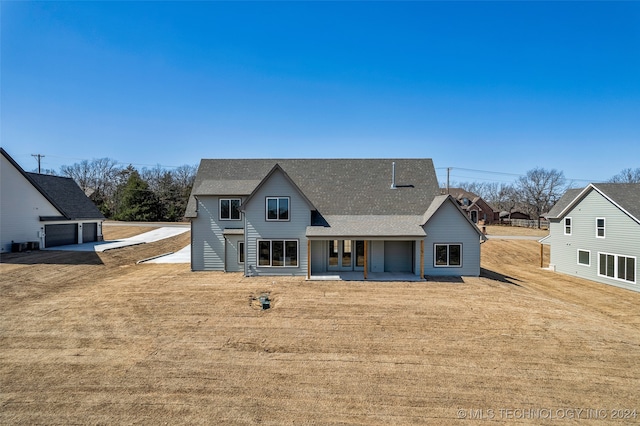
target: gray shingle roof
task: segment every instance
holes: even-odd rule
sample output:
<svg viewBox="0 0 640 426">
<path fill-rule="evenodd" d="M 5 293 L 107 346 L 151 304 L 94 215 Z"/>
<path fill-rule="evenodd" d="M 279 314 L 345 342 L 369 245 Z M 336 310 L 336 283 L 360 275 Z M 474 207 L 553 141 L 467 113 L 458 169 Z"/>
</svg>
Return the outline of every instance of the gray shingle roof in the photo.
<svg viewBox="0 0 640 426">
<path fill-rule="evenodd" d="M 592 187 L 595 188 L 634 217 L 636 221 L 640 222 L 640 183 L 597 183 L 581 189 L 569 189 L 554 206 L 546 216 L 550 218 L 559 218 L 568 207 L 578 200 L 577 198 L 588 193 L 587 189 Z"/>
<path fill-rule="evenodd" d="M 563 195 L 545 216 L 548 218 L 558 218 L 562 211 L 572 203 L 575 199 L 585 188 L 579 188 L 577 189 L 570 189 L 566 191 Z"/>
<path fill-rule="evenodd" d="M 253 182 L 259 182 L 278 164 L 322 215 L 422 215 L 433 199 L 440 192 L 432 160 L 428 159 L 203 159 L 199 167 L 192 195 L 249 195 Z M 186 213 L 186 217 L 195 217 L 195 201 L 191 196 Z M 396 189 L 391 189 L 392 162 L 396 163 Z M 244 191 L 244 193 L 221 193 L 226 184 L 235 191 Z"/>
<path fill-rule="evenodd" d="M 600 183 L 592 185 L 610 198 L 617 204 L 629 213 L 638 221 L 640 221 L 640 183 Z"/>
<path fill-rule="evenodd" d="M 74 180 L 70 178 L 32 173 L 25 173 L 45 197 L 63 214 L 66 219 L 74 220 L 87 219 L 104 219 L 103 215 L 95 205 L 84 193 Z"/>
<path fill-rule="evenodd" d="M 308 226 L 306 232 L 306 236 L 310 238 L 316 237 L 323 238 L 341 238 L 355 237 L 359 238 L 372 237 L 397 237 L 424 238 L 426 234 L 420 223 L 422 218 L 422 215 L 331 215 L 324 216 L 329 226 Z"/>
</svg>

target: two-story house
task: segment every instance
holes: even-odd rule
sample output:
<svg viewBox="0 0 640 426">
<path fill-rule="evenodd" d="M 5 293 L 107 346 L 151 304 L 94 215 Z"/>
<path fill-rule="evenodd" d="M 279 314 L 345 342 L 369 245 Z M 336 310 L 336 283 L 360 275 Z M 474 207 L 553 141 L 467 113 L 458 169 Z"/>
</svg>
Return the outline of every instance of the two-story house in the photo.
<svg viewBox="0 0 640 426">
<path fill-rule="evenodd" d="M 583 189 L 572 189 L 567 191 L 546 216 L 550 222 L 550 234 L 541 240 L 541 243 L 550 245 L 550 268 L 559 272 L 640 292 L 638 277 L 640 270 L 638 263 L 640 256 L 640 184 L 624 183 L 599 183 L 589 185 Z"/>
<path fill-rule="evenodd" d="M 191 270 L 241 271 L 246 275 L 302 275 L 308 278 L 351 276 L 361 279 L 384 279 L 385 273 L 400 273 L 420 279 L 426 275 L 478 276 L 480 271 L 480 243 L 485 238 L 450 196 L 440 194 L 432 159 L 203 159 L 200 164 L 186 213 L 191 222 L 192 237 L 191 252 Z"/>
</svg>

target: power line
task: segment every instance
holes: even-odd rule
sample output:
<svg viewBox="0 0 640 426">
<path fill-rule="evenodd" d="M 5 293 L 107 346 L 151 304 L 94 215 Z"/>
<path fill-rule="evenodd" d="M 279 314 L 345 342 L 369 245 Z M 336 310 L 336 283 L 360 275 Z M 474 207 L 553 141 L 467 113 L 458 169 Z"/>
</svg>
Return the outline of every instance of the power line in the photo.
<svg viewBox="0 0 640 426">
<path fill-rule="evenodd" d="M 178 168 L 183 166 L 168 165 L 158 164 L 148 164 L 128 162 L 122 162 L 116 160 L 115 164 L 120 165 L 126 166 L 131 165 L 135 166 L 154 167 L 158 166 L 164 168 Z M 55 158 L 68 160 L 83 161 L 92 161 L 96 160 L 95 158 L 90 160 L 91 159 L 72 157 L 67 157 L 55 155 L 47 154 L 50 158 Z M 44 157 L 44 155 L 41 156 Z"/>
<path fill-rule="evenodd" d="M 498 175 L 514 177 L 526 177 L 526 174 L 520 174 L 504 172 L 473 169 L 457 167 L 440 167 L 435 170 L 447 170 L 447 174 L 448 172 L 456 170 L 472 172 Z M 589 183 L 599 181 L 596 179 L 584 179 L 565 177 L 566 180 L 572 182 L 582 182 Z M 490 181 L 497 181 L 497 179 L 477 178 L 479 177 L 461 176 L 453 175 L 454 177 Z"/>
</svg>

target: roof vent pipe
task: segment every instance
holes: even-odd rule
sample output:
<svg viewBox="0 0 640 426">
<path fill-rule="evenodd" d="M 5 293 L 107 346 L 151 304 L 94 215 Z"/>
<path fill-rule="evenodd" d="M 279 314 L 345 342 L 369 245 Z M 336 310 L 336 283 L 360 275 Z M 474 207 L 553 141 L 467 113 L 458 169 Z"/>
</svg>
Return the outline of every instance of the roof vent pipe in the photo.
<svg viewBox="0 0 640 426">
<path fill-rule="evenodd" d="M 392 181 L 390 189 L 396 189 L 395 174 L 395 162 L 392 162 Z"/>
</svg>

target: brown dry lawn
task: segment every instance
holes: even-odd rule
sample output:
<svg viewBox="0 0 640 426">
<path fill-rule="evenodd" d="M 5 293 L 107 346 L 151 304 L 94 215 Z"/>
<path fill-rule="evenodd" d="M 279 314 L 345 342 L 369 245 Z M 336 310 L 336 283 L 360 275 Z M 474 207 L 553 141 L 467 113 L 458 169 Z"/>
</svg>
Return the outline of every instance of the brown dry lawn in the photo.
<svg viewBox="0 0 640 426">
<path fill-rule="evenodd" d="M 189 242 L 189 233 L 163 241 L 101 253 L 37 252 L 2 256 L 0 314 L 0 424 L 475 424 L 481 422 L 548 424 L 625 424 L 639 422 L 640 418 L 612 419 L 615 409 L 640 410 L 640 294 L 540 270 L 538 242 L 518 240 L 491 240 L 483 245 L 483 277 L 413 283 L 307 282 L 298 278 L 245 278 L 238 274 L 191 273 L 188 265 L 135 264 L 136 260 L 184 247 Z M 274 308 L 262 312 L 252 299 L 269 292 Z M 111 239 L 117 230 L 105 226 L 105 236 Z"/>
</svg>

